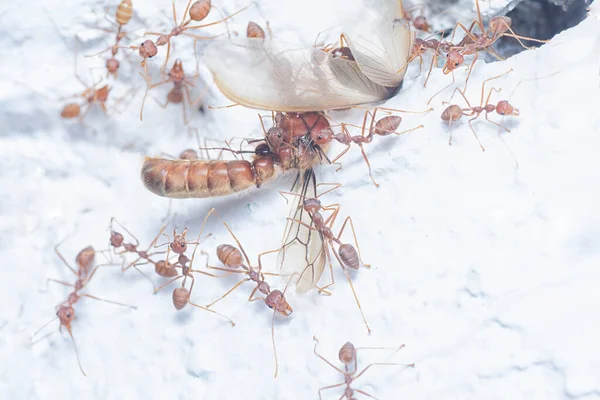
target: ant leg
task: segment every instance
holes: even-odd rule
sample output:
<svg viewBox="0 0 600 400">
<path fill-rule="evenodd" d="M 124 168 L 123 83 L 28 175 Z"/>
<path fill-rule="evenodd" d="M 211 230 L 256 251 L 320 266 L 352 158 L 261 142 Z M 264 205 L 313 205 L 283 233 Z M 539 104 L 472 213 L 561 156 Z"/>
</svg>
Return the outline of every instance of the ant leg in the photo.
<svg viewBox="0 0 600 400">
<path fill-rule="evenodd" d="M 252 298 L 258 289 L 258 286 L 256 286 L 252 291 L 248 299 L 249 303 L 250 302 L 258 300 L 263 300 L 266 298 L 262 297 Z"/>
<path fill-rule="evenodd" d="M 358 374 L 354 377 L 354 381 L 355 380 L 358 378 L 371 367 L 373 366 L 386 365 L 401 365 L 406 367 L 407 368 L 414 368 L 414 364 L 391 363 L 373 363 L 371 364 L 370 364 L 366 367 Z"/>
<path fill-rule="evenodd" d="M 481 97 L 480 102 L 480 106 L 484 106 L 483 100 L 486 82 L 497 79 L 513 71 L 513 69 L 512 68 L 507 71 L 507 72 L 487 79 L 482 82 Z M 492 92 L 494 90 L 498 92 L 499 94 L 500 90 L 501 89 L 496 89 L 492 88 L 489 92 L 486 102 L 486 104 L 489 104 L 489 100 Z"/>
<path fill-rule="evenodd" d="M 471 129 L 479 144 L 483 152 L 485 149 L 481 143 L 472 125 L 472 121 L 478 118 L 480 114 L 477 114 L 476 116 L 468 121 Z"/>
<path fill-rule="evenodd" d="M 201 25 L 193 26 L 189 26 L 185 29 L 191 30 L 192 29 L 196 29 L 211 26 L 216 25 L 229 19 L 240 13 L 249 7 L 250 6 L 247 6 L 242 8 L 236 12 L 220 20 L 210 23 Z"/>
<path fill-rule="evenodd" d="M 431 101 L 439 94 L 448 88 L 452 86 L 455 82 L 455 78 L 454 71 L 451 71 L 452 75 L 452 82 L 448 85 L 440 90 L 436 93 L 428 100 L 427 105 L 430 105 Z"/>
<path fill-rule="evenodd" d="M 70 265 L 62 255 L 59 251 L 58 248 L 62 243 L 62 242 L 56 245 L 54 249 L 57 255 L 63 262 L 73 273 L 74 275 L 78 275 L 74 268 L 70 266 Z"/>
<path fill-rule="evenodd" d="M 359 393 L 363 394 L 363 395 L 373 399 L 377 399 L 377 398 L 359 389 L 352 389 L 355 391 Z"/>
<path fill-rule="evenodd" d="M 149 90 L 161 85 L 169 82 L 169 80 L 164 80 L 158 83 L 150 85 L 150 82 L 147 78 L 147 83 L 146 88 L 141 107 L 140 112 L 140 121 L 143 120 L 143 111 L 145 103 L 146 98 L 149 91 Z"/>
<path fill-rule="evenodd" d="M 364 322 L 369 334 L 371 333 L 371 330 L 368 324 L 357 295 L 354 286 L 350 277 L 342 261 L 337 253 L 338 252 L 333 251 L 334 256 L 335 256 L 339 263 L 348 281 L 354 296 L 356 302 Z"/>
<path fill-rule="evenodd" d="M 111 217 L 110 225 L 109 228 L 112 234 L 112 232 L 114 232 L 112 228 L 112 223 L 114 222 L 118 224 L 124 230 L 135 240 L 135 247 L 139 246 L 140 243 L 139 242 L 137 238 L 123 225 L 114 217 Z"/>
<path fill-rule="evenodd" d="M 332 385 L 320 388 L 318 391 L 319 397 L 320 400 L 322 400 L 322 396 L 321 391 L 330 389 L 338 387 L 345 385 L 345 382 L 342 383 L 334 385 Z M 345 395 L 342 396 L 342 397 L 343 398 Z"/>
<path fill-rule="evenodd" d="M 183 274 L 172 279 L 160 286 L 155 288 L 154 290 L 154 294 L 158 293 L 161 290 L 165 287 L 178 280 L 184 277 Z"/>
<path fill-rule="evenodd" d="M 433 68 L 434 64 L 436 64 L 438 56 L 439 55 L 435 54 L 432 57 L 432 61 L 431 61 L 429 70 L 425 81 L 423 85 L 425 88 L 427 83 Z M 421 55 L 420 58 L 422 59 Z"/>
<path fill-rule="evenodd" d="M 356 246 L 360 261 L 367 268 L 371 268 L 371 264 L 365 264 L 360 255 L 360 250 L 355 231 L 353 224 L 352 218 L 349 216 L 347 217 L 346 217 L 337 237 L 338 241 L 339 240 L 345 228 L 347 223 L 349 222 L 349 224 Z"/>
<path fill-rule="evenodd" d="M 162 74 L 165 70 L 167 65 L 170 53 L 171 44 L 170 43 L 170 38 L 167 43 L 167 49 L 165 61 L 163 65 L 160 70 Z"/>
<path fill-rule="evenodd" d="M 499 127 L 499 131 L 500 133 L 500 129 L 504 129 L 506 132 L 510 132 L 510 130 L 500 123 L 498 123 L 489 119 L 488 117 L 489 117 L 488 113 L 486 113 L 485 118 L 487 121 Z"/>
<path fill-rule="evenodd" d="M 359 143 L 359 147 L 360 147 L 363 158 L 365 161 L 368 167 L 369 172 L 369 176 L 376 187 L 378 187 L 380 186 L 374 179 L 372 175 L 372 171 L 370 163 L 366 154 L 363 147 L 362 143 Z"/>
<path fill-rule="evenodd" d="M 70 283 L 58 280 L 52 278 L 48 278 L 46 281 L 46 289 L 47 291 L 48 283 L 49 281 L 53 282 L 58 283 L 62 285 L 71 287 L 75 287 L 76 286 Z"/>
<path fill-rule="evenodd" d="M 475 64 L 478 59 L 479 53 L 475 53 L 473 60 L 469 68 L 469 71 L 467 77 L 465 81 L 465 85 L 463 91 L 466 92 L 467 87 L 469 79 Z"/>
<path fill-rule="evenodd" d="M 134 309 L 137 309 L 137 307 L 135 306 L 122 303 L 105 299 L 101 298 L 85 293 L 80 295 L 82 297 L 86 297 L 101 301 L 107 302 L 108 303 L 117 305 L 127 307 Z"/>
<path fill-rule="evenodd" d="M 345 372 L 339 368 L 337 367 L 317 352 L 317 346 L 319 342 L 317 338 L 315 337 L 313 337 L 313 339 L 316 343 L 315 342 L 314 353 L 317 356 L 333 368 L 342 374 L 345 374 Z"/>
<path fill-rule="evenodd" d="M 227 296 L 240 286 L 242 283 L 252 280 L 249 278 L 247 278 L 240 281 L 229 290 L 226 293 L 216 300 L 205 306 L 208 308 L 209 308 L 213 305 Z"/>
<path fill-rule="evenodd" d="M 489 54 L 496 58 L 496 59 L 500 61 L 504 61 L 506 59 L 503 57 L 494 50 L 492 46 L 490 46 L 485 48 L 485 51 Z"/>
<path fill-rule="evenodd" d="M 232 326 L 235 326 L 235 322 L 225 315 L 217 312 L 208 308 L 202 306 L 192 302 L 188 300 L 188 303 L 191 305 L 206 311 L 216 314 L 225 318 L 230 322 Z"/>
<path fill-rule="evenodd" d="M 81 362 L 79 356 L 78 349 L 73 335 L 71 330 L 70 326 L 67 326 L 67 329 L 70 336 L 72 340 L 73 345 L 76 353 L 76 355 L 78 362 L 79 367 L 83 375 L 87 377 L 82 367 Z"/>
<path fill-rule="evenodd" d="M 336 168 L 336 172 L 337 172 L 342 169 L 342 164 L 340 163 L 336 163 L 337 160 L 347 153 L 351 146 L 349 143 L 346 148 L 338 155 L 331 161 L 331 164 L 335 164 L 340 165 Z"/>
</svg>

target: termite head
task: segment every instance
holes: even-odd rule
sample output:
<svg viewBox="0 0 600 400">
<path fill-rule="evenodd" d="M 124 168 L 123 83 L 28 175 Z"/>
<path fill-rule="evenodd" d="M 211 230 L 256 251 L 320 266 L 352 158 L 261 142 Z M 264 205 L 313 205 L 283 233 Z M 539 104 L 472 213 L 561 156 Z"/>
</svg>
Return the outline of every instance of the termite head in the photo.
<svg viewBox="0 0 600 400">
<path fill-rule="evenodd" d="M 393 116 L 387 116 L 377 121 L 373 130 L 374 135 L 386 136 L 390 134 L 395 132 L 395 131 L 399 126 L 403 117 L 391 115 Z"/>
<path fill-rule="evenodd" d="M 429 32 L 430 31 L 430 27 L 427 20 L 425 16 L 417 16 L 413 21 L 413 25 L 415 29 L 420 30 L 425 32 Z"/>
<path fill-rule="evenodd" d="M 450 105 L 443 111 L 441 115 L 441 119 L 444 121 L 449 122 L 455 121 L 461 118 L 463 114 L 461 107 L 457 105 Z"/>
<path fill-rule="evenodd" d="M 168 74 L 171 81 L 176 82 L 174 81 L 180 82 L 184 80 L 185 76 L 181 60 L 177 59 L 174 63 Z"/>
<path fill-rule="evenodd" d="M 198 153 L 193 149 L 187 149 L 180 153 L 179 158 L 181 159 L 193 161 L 198 159 Z"/>
<path fill-rule="evenodd" d="M 95 251 L 92 246 L 88 246 L 82 250 L 77 254 L 76 259 L 76 263 L 80 269 L 88 270 L 91 266 L 94 260 L 95 256 Z"/>
<path fill-rule="evenodd" d="M 71 322 L 73 321 L 75 317 L 75 313 L 74 309 L 70 306 L 61 306 L 57 312 L 57 315 L 60 321 L 61 326 L 65 326 L 70 332 L 71 327 L 70 326 Z"/>
<path fill-rule="evenodd" d="M 278 290 L 274 290 L 268 294 L 265 300 L 265 302 L 269 308 L 273 309 L 280 314 L 285 316 L 289 316 L 293 311 L 291 307 L 287 302 L 282 292 Z"/>
<path fill-rule="evenodd" d="M 338 355 L 340 361 L 346 365 L 353 363 L 356 357 L 356 351 L 355 346 L 350 342 L 346 342 L 340 349 Z"/>
<path fill-rule="evenodd" d="M 61 114 L 60 114 L 62 118 L 69 119 L 78 117 L 80 114 L 81 109 L 80 105 L 79 105 L 75 103 L 70 103 L 66 105 L 62 108 Z"/>
<path fill-rule="evenodd" d="M 196 21 L 200 21 L 204 19 L 209 13 L 211 9 L 211 0 L 199 0 L 194 2 L 190 8 L 189 13 L 190 19 Z"/>
<path fill-rule="evenodd" d="M 462 65 L 464 61 L 464 57 L 456 50 L 453 50 L 448 53 L 446 57 L 446 61 L 443 67 L 443 74 L 447 74 L 451 72 Z"/>
<path fill-rule="evenodd" d="M 330 143 L 334 135 L 333 131 L 329 128 L 325 128 L 315 132 L 313 129 L 311 132 L 311 138 L 314 143 L 320 146 L 326 145 L 326 144 Z"/>
<path fill-rule="evenodd" d="M 502 16 L 498 16 L 493 18 L 489 22 L 489 26 L 488 31 L 492 33 L 494 37 L 495 36 L 503 34 L 509 31 L 512 21 L 510 17 Z"/>
<path fill-rule="evenodd" d="M 174 307 L 178 310 L 180 310 L 185 307 L 189 300 L 189 293 L 188 289 L 183 287 L 179 287 L 179 288 L 174 289 L 172 299 L 173 297 L 173 301 Z"/>
<path fill-rule="evenodd" d="M 110 245 L 116 248 L 120 247 L 123 243 L 124 239 L 123 235 L 117 232 L 111 230 Z"/>
<path fill-rule="evenodd" d="M 151 40 L 147 40 L 143 42 L 142 42 L 139 48 L 139 55 L 143 58 L 150 58 L 154 57 L 157 53 L 158 51 L 156 46 Z"/>
<path fill-rule="evenodd" d="M 348 244 L 343 244 L 339 246 L 338 253 L 343 264 L 350 268 L 354 269 L 358 269 L 360 266 L 360 259 L 357 250 L 352 245 Z"/>
<path fill-rule="evenodd" d="M 308 198 L 310 199 L 305 199 L 304 202 L 303 206 L 305 211 L 309 213 L 312 213 L 317 212 L 321 210 L 321 203 L 318 199 L 314 198 Z"/>
<path fill-rule="evenodd" d="M 217 256 L 219 260 L 226 266 L 232 268 L 237 268 L 241 267 L 244 263 L 242 254 L 240 250 L 235 247 L 228 244 L 222 244 L 217 247 Z"/>
<path fill-rule="evenodd" d="M 106 67 L 109 73 L 115 76 L 119 68 L 120 64 L 118 60 L 114 58 L 108 58 L 106 62 Z"/>
<path fill-rule="evenodd" d="M 177 254 L 183 254 L 187 249 L 186 237 L 187 229 L 188 228 L 184 229 L 181 235 L 177 234 L 175 228 L 173 231 L 173 240 L 170 244 L 170 246 L 171 250 Z"/>
<path fill-rule="evenodd" d="M 247 27 L 247 31 L 246 33 L 248 38 L 257 38 L 264 39 L 265 37 L 265 33 L 263 29 L 256 23 L 252 21 L 249 21 Z"/>
<path fill-rule="evenodd" d="M 519 116 L 520 112 L 519 113 L 519 109 L 513 107 L 508 101 L 504 100 L 503 100 L 499 102 L 498 103 L 496 107 L 496 112 L 500 115 L 506 116 L 507 115 Z"/>
</svg>

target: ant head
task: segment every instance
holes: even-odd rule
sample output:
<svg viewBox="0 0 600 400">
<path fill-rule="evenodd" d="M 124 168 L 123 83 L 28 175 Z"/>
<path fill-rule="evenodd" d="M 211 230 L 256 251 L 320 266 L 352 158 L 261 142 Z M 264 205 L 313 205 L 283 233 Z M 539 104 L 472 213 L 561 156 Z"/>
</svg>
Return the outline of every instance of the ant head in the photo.
<svg viewBox="0 0 600 400">
<path fill-rule="evenodd" d="M 308 198 L 310 199 L 305 199 L 304 202 L 303 206 L 305 211 L 309 213 L 317 212 L 321 210 L 321 203 L 318 199 L 314 198 Z"/>
<path fill-rule="evenodd" d="M 354 346 L 351 342 L 346 342 L 340 349 L 339 353 L 338 354 L 339 360 L 346 365 L 351 363 L 355 361 L 356 355 L 356 350 Z"/>
<path fill-rule="evenodd" d="M 187 249 L 187 244 L 185 238 L 187 231 L 185 228 L 181 235 L 176 234 L 176 232 L 174 229 L 173 233 L 173 240 L 170 244 L 170 246 L 171 250 L 177 254 L 178 254 L 182 255 Z"/>
<path fill-rule="evenodd" d="M 143 58 L 150 58 L 154 57 L 157 53 L 158 51 L 156 45 L 150 40 L 145 40 L 147 41 L 142 42 L 139 48 L 139 55 Z M 159 38 L 160 39 L 156 41 L 158 42 L 161 39 Z"/>
<path fill-rule="evenodd" d="M 211 0 L 199 0 L 194 2 L 190 8 L 189 13 L 190 19 L 196 21 L 200 21 L 204 19 L 209 13 L 211 9 Z"/>
<path fill-rule="evenodd" d="M 68 329 L 70 329 L 70 325 L 72 321 L 73 321 L 75 317 L 75 313 L 74 309 L 70 306 L 61 306 L 57 312 L 57 315 L 60 321 L 61 325 L 65 326 Z"/>
<path fill-rule="evenodd" d="M 330 128 L 326 128 L 320 130 L 316 132 L 315 131 L 311 131 L 311 138 L 314 143 L 321 146 L 331 142 L 333 136 L 333 132 Z"/>
<path fill-rule="evenodd" d="M 115 247 L 116 248 L 120 247 L 123 244 L 124 238 L 122 234 L 111 230 L 111 234 L 110 241 L 111 246 Z"/>
<path fill-rule="evenodd" d="M 501 101 L 497 103 L 496 109 L 497 113 L 504 116 L 509 115 L 518 116 L 520 113 L 518 109 L 513 107 L 508 101 L 504 100 Z"/>
<path fill-rule="evenodd" d="M 168 74 L 171 79 L 174 80 L 182 80 L 185 78 L 184 71 L 182 65 L 182 61 L 178 59 L 174 62 L 174 63 Z"/>
<path fill-rule="evenodd" d="M 282 292 L 278 290 L 274 290 L 270 293 L 269 293 L 265 299 L 265 302 L 269 308 L 273 309 L 280 314 L 285 316 L 289 316 L 293 311 L 291 307 L 287 302 Z"/>
<path fill-rule="evenodd" d="M 443 121 L 450 122 L 460 119 L 462 116 L 462 110 L 460 106 L 456 105 L 450 105 L 445 109 L 441 115 L 441 118 Z"/>
<path fill-rule="evenodd" d="M 443 71 L 444 74 L 447 74 L 451 72 L 462 65 L 464 61 L 464 57 L 456 50 L 452 50 L 447 54 L 446 59 L 446 63 L 444 64 Z"/>
</svg>

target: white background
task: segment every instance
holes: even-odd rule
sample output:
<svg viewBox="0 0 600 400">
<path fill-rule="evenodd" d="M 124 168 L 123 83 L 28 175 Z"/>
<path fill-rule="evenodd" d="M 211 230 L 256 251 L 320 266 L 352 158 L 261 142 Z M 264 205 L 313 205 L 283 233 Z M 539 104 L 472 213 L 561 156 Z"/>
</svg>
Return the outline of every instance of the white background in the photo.
<svg viewBox="0 0 600 400">
<path fill-rule="evenodd" d="M 92 295 L 136 305 L 135 312 L 86 299 L 77 304 L 73 330 L 87 378 L 80 373 L 70 339 L 63 329 L 31 347 L 30 335 L 55 315 L 54 305 L 66 298 L 68 288 L 45 284 L 46 278 L 73 279 L 52 250 L 56 243 L 73 233 L 60 250 L 70 262 L 85 245 L 106 248 L 110 216 L 120 219 L 145 245 L 157 234 L 170 202 L 146 191 L 138 179 L 143 155 L 176 154 L 196 143 L 186 132 L 178 105 L 162 109 L 149 96 L 143 123 L 137 118 L 144 85 L 137 73 L 138 54 L 129 51 L 135 70 L 123 61 L 122 76 L 113 85 L 115 99 L 133 86 L 139 91 L 123 112 L 106 116 L 94 106 L 83 125 L 58 117 L 65 97 L 83 90 L 73 73 L 74 34 L 81 38 L 79 72 L 89 82 L 99 79 L 104 58 L 83 58 L 108 46 L 113 38 L 96 28 L 104 12 L 104 2 L 90 0 L 76 6 L 53 0 L 7 3 L 0 6 L 0 188 L 0 257 L 3 267 L 0 294 L 0 398 L 65 398 L 300 399 L 317 398 L 317 388 L 341 382 L 342 377 L 313 354 L 313 335 L 320 337 L 320 351 L 337 365 L 337 350 L 348 340 L 359 346 L 407 346 L 390 360 L 388 352 L 364 352 L 360 364 L 381 360 L 416 364 L 415 368 L 373 367 L 355 385 L 381 399 L 527 399 L 600 398 L 599 316 L 600 214 L 598 210 L 599 161 L 598 62 L 600 31 L 598 19 L 589 18 L 543 47 L 488 66 L 479 61 L 469 83 L 469 98 L 477 104 L 482 80 L 514 68 L 514 72 L 492 83 L 503 91 L 492 100 L 508 99 L 520 80 L 552 76 L 522 83 L 510 99 L 522 115 L 503 121 L 513 132 L 497 136 L 497 128 L 483 119 L 473 123 L 487 151 L 481 152 L 465 120 L 455 127 L 453 146 L 448 146 L 449 131 L 439 118 L 451 89 L 434 99 L 435 111 L 423 117 L 406 116 L 402 128 L 425 124 L 425 128 L 401 137 L 377 138 L 367 149 L 380 189 L 373 187 L 357 148 L 347 154 L 341 172 L 325 166 L 318 168 L 318 180 L 344 184 L 323 202 L 341 204 L 343 216 L 352 215 L 364 260 L 374 266 L 352 276 L 373 333 L 368 336 L 346 280 L 338 267 L 333 296 L 286 294 L 295 312 L 286 320 L 278 318 L 275 325 L 281 375 L 275 380 L 270 334 L 271 313 L 262 302 L 246 303 L 251 287 L 246 285 L 214 307 L 237 322 L 234 328 L 214 315 L 189 307 L 176 313 L 169 289 L 153 296 L 150 283 L 133 270 L 123 273 L 117 268 L 102 270 L 88 286 Z M 288 210 L 277 190 L 288 190 L 293 176 L 286 176 L 256 190 L 227 198 L 172 201 L 176 227 L 195 233 L 206 212 L 215 205 L 252 256 L 278 246 Z M 275 38 L 311 45 L 317 32 L 336 26 L 335 8 L 325 2 L 265 2 L 244 12 L 230 28 L 243 32 L 247 20 L 270 21 Z M 204 136 L 219 138 L 261 136 L 256 111 L 236 107 L 195 116 L 191 123 Z M 412 110 L 425 110 L 428 98 L 451 81 L 436 68 L 426 89 L 412 68 L 401 92 L 384 106 Z M 134 1 L 135 16 L 127 27 L 138 38 L 145 30 L 166 31 L 172 27 L 169 1 Z M 236 280 L 198 277 L 192 300 L 204 305 L 224 293 Z M 201 246 L 216 262 L 215 246 L 232 240 L 214 219 L 209 230 L 215 234 Z M 191 75 L 194 67 L 191 41 L 177 36 L 173 56 L 182 58 Z M 332 114 L 338 121 L 359 122 L 361 110 Z M 217 4 L 229 14 L 246 4 L 226 0 Z M 155 81 L 165 49 L 150 64 Z M 170 86 L 166 85 L 149 94 L 163 101 Z M 211 88 L 213 106 L 229 104 Z M 338 399 L 343 392 L 332 390 L 326 398 Z M 59 331 L 57 320 L 45 332 Z M 464 82 L 464 69 L 457 74 L 457 82 Z M 177 2 L 180 15 L 185 4 Z"/>
</svg>

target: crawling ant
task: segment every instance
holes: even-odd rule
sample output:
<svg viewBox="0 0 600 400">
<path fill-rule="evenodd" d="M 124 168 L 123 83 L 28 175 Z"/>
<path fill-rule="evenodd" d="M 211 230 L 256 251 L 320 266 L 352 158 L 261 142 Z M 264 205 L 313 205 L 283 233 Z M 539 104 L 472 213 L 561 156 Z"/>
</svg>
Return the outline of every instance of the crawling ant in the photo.
<svg viewBox="0 0 600 400">
<path fill-rule="evenodd" d="M 199 77 L 199 73 L 191 77 L 186 77 L 183 69 L 181 60 L 176 60 L 168 74 L 168 78 L 154 84 L 148 82 L 140 111 L 140 120 L 144 119 L 142 115 L 146 97 L 149 90 L 161 85 L 172 82 L 174 86 L 167 95 L 166 103 L 163 104 L 157 101 L 161 107 L 166 108 L 169 103 L 178 104 L 182 105 L 184 124 L 187 125 L 188 123 L 186 108 L 186 103 L 192 110 L 197 102 L 202 99 L 204 93 L 201 93 L 196 99 L 192 99 L 191 96 L 190 88 L 196 86 L 191 82 Z"/>
<path fill-rule="evenodd" d="M 372 348 L 368 347 L 357 348 L 350 342 L 345 343 L 340 349 L 338 355 L 339 360 L 345 365 L 343 370 L 337 367 L 331 362 L 317 352 L 317 346 L 319 342 L 317 338 L 313 337 L 314 342 L 315 340 L 314 354 L 340 373 L 344 375 L 344 382 L 337 384 L 323 387 L 318 390 L 319 399 L 322 399 L 322 391 L 346 385 L 343 395 L 339 399 L 345 398 L 349 400 L 355 400 L 354 392 L 373 398 L 373 396 L 359 389 L 353 389 L 350 385 L 367 371 L 370 367 L 378 365 L 402 365 L 408 368 L 414 368 L 414 364 L 384 363 L 382 362 L 372 363 L 366 366 L 362 371 L 358 372 L 357 351 L 367 349 L 388 349 L 384 347 L 376 347 Z M 397 352 L 406 345 L 402 345 L 394 350 Z"/>
<path fill-rule="evenodd" d="M 441 115 L 442 120 L 448 123 L 452 127 L 452 123 L 458 120 L 463 116 L 474 117 L 467 121 L 482 150 L 485 151 L 485 149 L 481 143 L 472 125 L 472 121 L 478 118 L 485 112 L 485 119 L 491 123 L 508 132 L 511 130 L 499 123 L 489 120 L 488 114 L 495 112 L 503 116 L 510 115 L 519 116 L 519 110 L 511 105 L 508 101 L 504 100 L 500 101 L 496 104 L 490 103 L 490 98 L 493 91 L 499 92 L 499 89 L 491 88 L 490 89 L 484 103 L 485 82 L 499 78 L 511 72 L 512 69 L 500 75 L 484 80 L 482 84 L 481 97 L 479 106 L 471 106 L 463 91 L 456 87 L 450 100 L 457 91 L 467 103 L 468 108 L 463 108 L 454 104 L 447 107 Z M 449 145 L 452 144 L 452 128 L 450 131 Z"/>
<path fill-rule="evenodd" d="M 429 109 L 423 112 L 415 112 L 384 108 L 376 108 L 372 114 L 368 111 L 365 112 L 361 131 L 361 135 L 351 135 L 347 127 L 352 126 L 358 127 L 356 125 L 341 123 L 342 133 L 334 134 L 332 128 L 327 128 L 311 132 L 311 136 L 314 143 L 320 146 L 324 145 L 334 140 L 346 146 L 347 147 L 330 162 L 335 163 L 349 150 L 352 143 L 356 143 L 360 147 L 362 155 L 368 167 L 370 177 L 375 186 L 379 188 L 379 184 L 373 179 L 370 163 L 364 149 L 363 144 L 371 143 L 374 135 L 381 136 L 386 136 L 393 133 L 399 135 L 423 128 L 423 125 L 400 132 L 395 131 L 399 126 L 402 120 L 401 116 L 387 116 L 376 121 L 376 114 L 378 110 L 389 110 L 389 111 L 424 114 L 433 110 Z M 371 116 L 371 123 L 367 135 L 365 135 L 368 116 Z M 341 169 L 341 164 L 337 163 L 339 166 L 337 170 Z"/>
<path fill-rule="evenodd" d="M 287 219 L 302 225 L 307 228 L 318 232 L 323 240 L 323 251 L 327 258 L 329 264 L 331 276 L 331 283 L 317 289 L 322 293 L 330 294 L 326 289 L 335 284 L 331 259 L 331 252 L 339 263 L 348 281 L 367 330 L 371 334 L 371 329 L 368 324 L 352 282 L 346 267 L 357 271 L 363 264 L 367 269 L 372 266 L 363 262 L 360 255 L 360 251 L 352 219 L 350 216 L 346 217 L 340 230 L 337 236 L 333 233 L 332 229 L 340 210 L 340 205 L 338 204 L 323 206 L 318 198 L 340 187 L 340 184 L 335 184 L 332 188 L 327 190 L 320 194 L 315 198 L 307 198 L 299 194 L 287 192 L 279 192 L 282 194 L 289 194 L 302 197 L 302 206 L 304 210 L 310 217 L 312 221 L 311 226 L 300 220 Z M 347 224 L 351 229 L 356 247 L 348 243 L 343 243 L 340 239 Z M 321 213 L 321 211 L 333 211 L 326 219 Z M 334 249 L 337 245 L 337 251 Z"/>
<path fill-rule="evenodd" d="M 167 45 L 167 52 L 165 62 L 161 70 L 165 69 L 168 61 L 171 47 L 170 39 L 175 36 L 182 35 L 194 38 L 196 40 L 201 39 L 211 39 L 215 37 L 198 36 L 188 33 L 185 31 L 216 25 L 225 21 L 240 13 L 248 7 L 245 7 L 238 11 L 220 20 L 210 23 L 200 25 L 188 26 L 193 21 L 198 22 L 204 20 L 210 12 L 212 7 L 211 0 L 197 0 L 192 5 L 192 0 L 189 0 L 183 15 L 183 21 L 178 24 L 174 1 L 173 4 L 173 18 L 176 26 L 167 34 L 156 32 L 146 32 L 145 35 L 154 35 L 159 37 L 154 43 L 157 47 Z M 189 19 L 186 19 L 189 11 Z"/>
<path fill-rule="evenodd" d="M 485 51 L 499 60 L 504 60 L 491 46 L 499 39 L 504 36 L 516 38 L 524 49 L 532 49 L 524 45 L 521 39 L 542 43 L 547 43 L 547 40 L 539 40 L 534 38 L 517 35 L 511 28 L 511 18 L 504 16 L 499 16 L 492 18 L 489 22 L 487 29 L 484 27 L 479 5 L 479 0 L 476 0 L 476 5 L 478 18 L 472 22 L 468 29 L 459 21 L 455 26 L 453 37 L 459 27 L 464 31 L 466 35 L 447 55 L 446 62 L 443 68 L 443 73 L 447 74 L 464 64 L 464 55 L 474 55 L 474 58 L 470 66 L 463 91 L 466 91 L 467 86 L 470 75 L 479 56 L 479 51 Z M 475 26 L 479 28 L 481 32 L 479 35 L 472 32 Z"/>
<path fill-rule="evenodd" d="M 181 268 L 181 274 L 173 278 L 159 287 L 155 288 L 154 292 L 155 294 L 167 286 L 176 281 L 183 278 L 181 287 L 174 289 L 172 297 L 174 306 L 178 311 L 182 309 L 188 304 L 221 316 L 225 318 L 234 326 L 236 325 L 230 318 L 206 307 L 197 304 L 190 301 L 190 297 L 194 286 L 195 281 L 194 272 L 213 277 L 219 276 L 198 270 L 192 269 L 195 254 L 201 238 L 202 230 L 201 230 L 197 241 L 192 243 L 196 244 L 190 260 L 184 253 L 189 242 L 185 242 L 185 232 L 188 230 L 184 230 L 182 234 L 178 235 L 174 232 L 174 241 L 169 243 L 169 248 L 179 255 L 177 263 L 174 265 L 178 268 Z M 191 281 L 189 289 L 185 287 L 186 281 L 189 277 Z"/>
<path fill-rule="evenodd" d="M 178 274 L 175 268 L 168 260 L 155 261 L 149 257 L 158 254 L 164 254 L 164 251 L 150 252 L 166 228 L 167 224 L 162 227 L 157 235 L 152 241 L 146 250 L 139 250 L 139 240 L 126 228 L 113 217 L 110 223 L 110 244 L 115 254 L 122 255 L 129 253 L 135 254 L 138 258 L 126 266 L 124 264 L 121 268 L 123 272 L 132 267 L 134 268 L 149 280 L 152 281 L 136 266 L 150 263 L 155 266 L 155 272 L 162 277 L 172 277 Z M 113 230 L 113 223 L 117 224 L 128 234 L 134 239 L 133 243 L 125 242 L 124 236 L 119 232 Z M 146 262 L 139 263 L 142 259 Z M 118 251 L 121 247 L 123 249 Z"/>
<path fill-rule="evenodd" d="M 47 282 L 51 281 L 74 288 L 72 292 L 68 294 L 67 299 L 56 306 L 57 312 L 57 316 L 45 324 L 32 335 L 32 344 L 34 338 L 40 331 L 57 318 L 60 320 L 59 331 L 61 331 L 63 326 L 67 329 L 75 350 L 79 367 L 83 375 L 87 376 L 82 367 L 78 351 L 72 331 L 71 324 L 75 318 L 75 312 L 74 305 L 78 302 L 80 298 L 85 297 L 121 306 L 137 309 L 137 307 L 105 299 L 86 293 L 80 293 L 81 290 L 85 288 L 99 268 L 110 264 L 97 265 L 93 270 L 91 270 L 95 257 L 96 253 L 92 246 L 88 246 L 79 252 L 76 257 L 77 271 L 72 267 L 58 250 L 60 243 L 55 246 L 55 252 L 72 273 L 77 276 L 77 280 L 73 283 L 50 278 Z"/>
<path fill-rule="evenodd" d="M 233 246 L 226 244 L 218 246 L 217 250 L 218 258 L 227 268 L 209 266 L 207 260 L 207 267 L 213 269 L 228 272 L 228 275 L 234 273 L 243 273 L 248 275 L 248 278 L 242 280 L 229 290 L 222 296 L 208 305 L 210 307 L 227 296 L 245 282 L 252 281 L 257 284 L 249 296 L 248 301 L 263 300 L 268 307 L 273 310 L 272 326 L 271 328 L 273 349 L 275 360 L 275 378 L 278 373 L 278 362 L 275 343 L 274 326 L 275 316 L 278 314 L 288 317 L 292 314 L 293 310 L 285 298 L 285 293 L 291 280 L 289 280 L 283 292 L 276 289 L 272 290 L 264 278 L 265 275 L 277 276 L 277 274 L 262 272 L 262 266 L 261 257 L 266 254 L 275 252 L 276 250 L 261 253 L 258 257 L 258 268 L 255 269 L 251 264 L 248 256 L 240 242 L 226 222 L 217 215 L 216 211 L 213 207 L 207 214 L 202 225 L 201 233 L 209 217 L 214 213 L 226 228 L 235 241 L 239 249 Z M 253 297 L 258 290 L 265 297 Z"/>
</svg>

